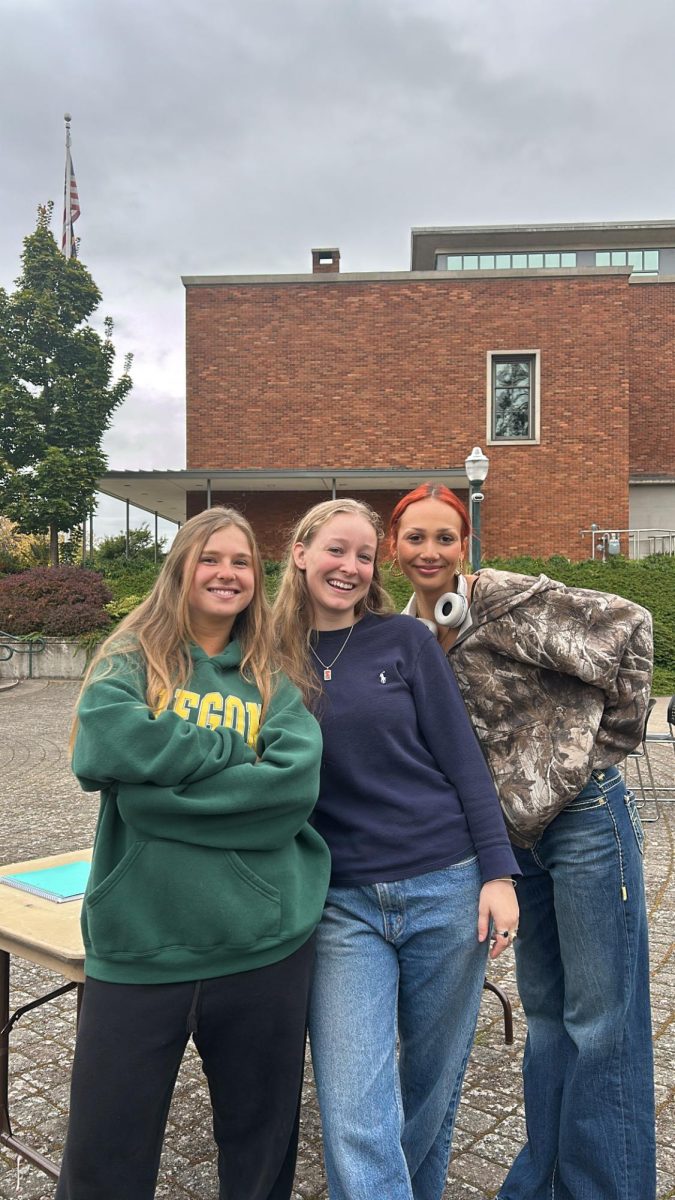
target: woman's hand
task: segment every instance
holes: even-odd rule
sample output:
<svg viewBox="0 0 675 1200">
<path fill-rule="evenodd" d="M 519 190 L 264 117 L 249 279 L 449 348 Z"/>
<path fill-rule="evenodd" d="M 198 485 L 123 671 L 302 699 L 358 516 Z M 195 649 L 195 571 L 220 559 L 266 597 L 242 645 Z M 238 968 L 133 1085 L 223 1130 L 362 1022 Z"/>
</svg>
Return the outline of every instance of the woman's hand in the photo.
<svg viewBox="0 0 675 1200">
<path fill-rule="evenodd" d="M 478 939 L 481 943 L 486 940 L 490 927 L 490 918 L 493 923 L 492 942 L 489 957 L 495 960 L 511 944 L 517 933 L 518 926 L 519 910 L 514 887 L 512 881 L 497 879 L 484 884 L 480 893 L 479 904 Z"/>
</svg>

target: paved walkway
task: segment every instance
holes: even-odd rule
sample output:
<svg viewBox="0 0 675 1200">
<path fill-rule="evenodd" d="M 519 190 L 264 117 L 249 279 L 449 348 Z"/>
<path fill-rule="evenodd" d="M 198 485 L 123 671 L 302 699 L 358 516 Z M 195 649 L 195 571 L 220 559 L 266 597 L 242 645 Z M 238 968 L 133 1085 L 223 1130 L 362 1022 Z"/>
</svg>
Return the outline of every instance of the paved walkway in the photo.
<svg viewBox="0 0 675 1200">
<path fill-rule="evenodd" d="M 69 682 L 33 681 L 0 694 L 0 861 L 15 861 L 91 845 L 96 815 L 96 797 L 81 794 L 70 772 L 66 755 L 67 732 L 78 685 Z M 458 1118 L 453 1161 L 444 1200 L 479 1200 L 493 1196 L 523 1136 L 520 1073 L 524 1028 L 521 1010 L 515 1003 L 515 1046 L 503 1046 L 499 1003 L 484 992 L 477 1040 L 471 1059 Z M 651 932 L 658 1118 L 659 1200 L 675 1198 L 675 805 L 665 815 L 647 828 L 646 870 Z M 65 1136 L 68 1100 L 68 1073 L 74 1035 L 74 998 L 70 995 L 23 1017 L 12 1034 L 10 1091 L 15 1132 L 57 1159 Z M 157 1196 L 166 1200 L 216 1200 L 215 1162 L 206 1089 L 195 1052 L 189 1051 L 181 1070 L 170 1117 Z M 319 1123 L 310 1072 L 306 1087 L 295 1200 L 326 1200 Z M 0 1196 L 5 1200 L 52 1200 L 54 1189 L 47 1177 L 0 1148 Z M 56 985 L 56 977 L 38 968 L 19 964 L 13 974 L 13 1009 Z M 504 984 L 516 1000 L 512 961 L 507 953 L 491 969 L 491 978 Z M 661 703 L 649 726 L 657 730 L 666 710 Z"/>
</svg>

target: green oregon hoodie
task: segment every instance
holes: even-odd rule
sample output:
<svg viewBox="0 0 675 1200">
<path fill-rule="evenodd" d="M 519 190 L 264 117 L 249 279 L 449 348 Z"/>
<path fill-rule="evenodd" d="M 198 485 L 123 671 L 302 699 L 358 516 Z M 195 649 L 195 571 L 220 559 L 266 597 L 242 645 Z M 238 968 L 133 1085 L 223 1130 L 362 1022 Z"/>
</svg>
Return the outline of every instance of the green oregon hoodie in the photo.
<svg viewBox="0 0 675 1200">
<path fill-rule="evenodd" d="M 185 688 L 177 689 L 171 708 L 155 717 L 146 704 L 143 670 L 128 659 L 118 659 L 111 674 L 94 680 L 82 693 L 72 767 L 84 791 L 102 791 L 90 879 L 83 904 L 82 925 L 86 974 L 107 982 L 155 984 L 196 980 L 258 968 L 283 959 L 302 945 L 320 920 L 330 872 L 329 852 L 321 837 L 306 823 L 318 796 L 321 741 L 319 727 L 288 680 L 280 676 L 263 724 L 259 730 L 260 698 L 256 687 L 240 675 L 240 644 L 233 640 L 221 654 L 210 657 L 197 646 L 191 647 L 194 670 Z"/>
</svg>

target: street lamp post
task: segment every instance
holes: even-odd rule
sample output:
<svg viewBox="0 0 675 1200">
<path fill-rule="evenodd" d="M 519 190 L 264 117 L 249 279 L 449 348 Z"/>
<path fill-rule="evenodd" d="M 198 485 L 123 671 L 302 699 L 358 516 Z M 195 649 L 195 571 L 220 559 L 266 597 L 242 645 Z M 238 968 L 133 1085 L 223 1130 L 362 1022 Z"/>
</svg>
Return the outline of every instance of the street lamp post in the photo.
<svg viewBox="0 0 675 1200">
<path fill-rule="evenodd" d="M 465 461 L 465 468 L 470 487 L 470 513 L 472 530 L 471 541 L 471 568 L 473 573 L 479 569 L 481 556 L 480 539 L 480 506 L 484 498 L 480 488 L 487 476 L 489 467 L 489 459 L 477 445 Z"/>
</svg>

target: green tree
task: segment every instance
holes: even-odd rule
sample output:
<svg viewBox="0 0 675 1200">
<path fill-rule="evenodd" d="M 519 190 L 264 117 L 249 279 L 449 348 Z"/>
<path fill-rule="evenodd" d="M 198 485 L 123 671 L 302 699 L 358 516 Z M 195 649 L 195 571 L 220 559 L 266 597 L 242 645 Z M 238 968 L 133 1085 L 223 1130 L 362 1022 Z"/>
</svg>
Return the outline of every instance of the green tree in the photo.
<svg viewBox="0 0 675 1200">
<path fill-rule="evenodd" d="M 51 565 L 58 565 L 58 532 L 73 529 L 93 507 L 97 481 L 108 465 L 101 442 L 115 412 L 131 389 L 131 355 L 125 358 L 122 376 L 113 381 L 115 350 L 112 342 L 113 320 L 105 319 L 103 338 L 88 323 L 102 296 L 85 266 L 77 258 L 66 259 L 60 251 L 50 229 L 53 204 L 38 207 L 36 230 L 24 239 L 23 269 L 12 295 L 0 288 L 0 504 L 4 513 L 26 533 L 49 533 Z"/>
</svg>

